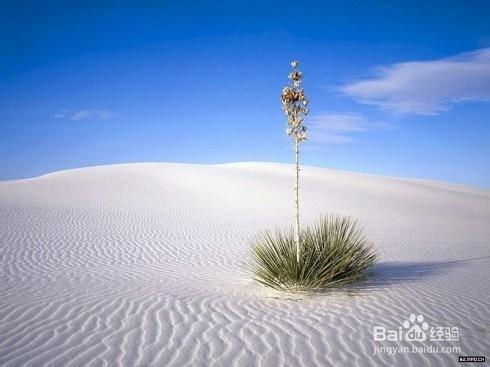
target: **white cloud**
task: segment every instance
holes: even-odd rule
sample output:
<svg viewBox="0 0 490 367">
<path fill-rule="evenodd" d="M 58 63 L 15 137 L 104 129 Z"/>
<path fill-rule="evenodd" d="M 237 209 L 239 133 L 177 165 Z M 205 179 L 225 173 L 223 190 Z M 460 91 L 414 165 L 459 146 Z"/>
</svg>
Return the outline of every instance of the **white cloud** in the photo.
<svg viewBox="0 0 490 367">
<path fill-rule="evenodd" d="M 344 113 L 328 112 L 312 116 L 308 121 L 308 135 L 310 140 L 315 143 L 347 143 L 355 141 L 351 134 L 368 132 L 377 129 L 382 129 L 393 128 L 393 125 L 382 122 L 374 122 L 370 121 L 365 117 L 359 114 L 353 113 Z"/>
<path fill-rule="evenodd" d="M 377 106 L 382 109 L 404 114 L 434 115 L 449 109 L 452 104 L 468 101 L 490 102 L 490 48 L 486 48 L 451 57 L 431 61 L 409 62 L 399 63 L 378 68 L 374 76 L 369 78 L 352 82 L 340 87 L 341 92 L 359 102 Z"/>
<path fill-rule="evenodd" d="M 70 119 L 73 120 L 96 119 L 107 120 L 113 117 L 114 116 L 112 112 L 105 110 L 80 110 L 71 114 Z"/>
<path fill-rule="evenodd" d="M 79 110 L 70 112 L 66 111 L 61 111 L 54 114 L 53 117 L 58 118 L 67 118 L 71 120 L 77 121 L 82 120 L 107 120 L 116 116 L 113 112 L 106 110 Z"/>
</svg>

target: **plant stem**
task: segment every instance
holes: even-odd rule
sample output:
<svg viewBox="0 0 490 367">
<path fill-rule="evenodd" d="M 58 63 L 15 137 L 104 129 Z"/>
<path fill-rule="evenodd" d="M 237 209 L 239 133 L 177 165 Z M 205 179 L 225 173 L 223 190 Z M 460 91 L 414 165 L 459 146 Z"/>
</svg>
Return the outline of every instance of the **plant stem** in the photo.
<svg viewBox="0 0 490 367">
<path fill-rule="evenodd" d="M 297 261 L 299 264 L 300 252 L 300 232 L 299 209 L 299 144 L 297 136 L 295 139 L 295 151 L 296 177 L 294 191 L 295 189 L 295 225 L 294 232 L 296 247 L 296 255 Z"/>
</svg>

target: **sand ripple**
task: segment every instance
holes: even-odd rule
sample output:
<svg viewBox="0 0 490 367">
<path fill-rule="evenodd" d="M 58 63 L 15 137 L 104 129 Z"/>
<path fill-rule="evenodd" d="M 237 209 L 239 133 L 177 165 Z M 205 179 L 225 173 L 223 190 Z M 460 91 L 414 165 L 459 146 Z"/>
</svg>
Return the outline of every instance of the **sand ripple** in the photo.
<svg viewBox="0 0 490 367">
<path fill-rule="evenodd" d="M 211 166 L 157 163 L 107 166 L 64 171 L 32 179 L 0 182 L 0 366 L 51 366 L 108 365 L 143 366 L 217 365 L 221 366 L 334 365 L 457 365 L 457 355 L 483 355 L 490 350 L 490 192 L 447 184 L 379 177 L 307 167 L 303 171 L 303 221 L 310 222 L 323 212 L 347 213 L 360 219 L 369 234 L 380 246 L 382 259 L 370 280 L 352 287 L 312 297 L 285 296 L 267 290 L 250 281 L 241 263 L 247 256 L 248 245 L 259 229 L 288 224 L 291 216 L 291 166 L 276 164 L 243 163 Z M 374 354 L 373 325 L 397 328 L 412 313 L 423 314 L 430 324 L 457 326 L 461 331 L 461 340 L 438 345 L 460 347 L 461 353 L 405 353 L 392 355 Z"/>
</svg>

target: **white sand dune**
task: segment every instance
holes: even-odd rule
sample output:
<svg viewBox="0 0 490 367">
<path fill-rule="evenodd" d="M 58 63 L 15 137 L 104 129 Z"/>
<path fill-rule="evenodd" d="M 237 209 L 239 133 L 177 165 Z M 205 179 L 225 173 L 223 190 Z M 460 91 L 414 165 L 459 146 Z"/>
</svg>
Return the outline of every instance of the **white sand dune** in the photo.
<svg viewBox="0 0 490 367">
<path fill-rule="evenodd" d="M 378 244 L 382 256 L 370 280 L 348 288 L 310 297 L 284 296 L 253 283 L 241 264 L 247 257 L 250 242 L 261 229 L 291 224 L 293 167 L 284 164 L 250 163 L 203 165 L 147 163 L 106 166 L 69 170 L 35 178 L 0 183 L 0 366 L 74 366 L 87 365 L 166 366 L 173 365 L 262 366 L 395 365 L 399 366 L 458 365 L 457 355 L 487 355 L 490 350 L 490 191 L 427 181 L 389 178 L 308 167 L 301 169 L 303 224 L 310 223 L 323 213 L 342 213 L 358 218 L 371 239 Z M 459 327 L 460 341 L 408 342 L 373 342 L 373 326 L 398 329 L 411 313 L 422 314 L 430 325 Z M 375 347 L 415 346 L 459 347 L 461 352 L 374 354 Z"/>
</svg>

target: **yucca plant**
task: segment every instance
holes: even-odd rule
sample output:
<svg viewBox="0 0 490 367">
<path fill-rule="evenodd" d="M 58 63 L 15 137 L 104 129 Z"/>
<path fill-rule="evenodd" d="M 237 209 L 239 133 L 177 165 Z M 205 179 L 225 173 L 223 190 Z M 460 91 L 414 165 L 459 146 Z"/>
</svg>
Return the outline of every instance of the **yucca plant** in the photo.
<svg viewBox="0 0 490 367">
<path fill-rule="evenodd" d="M 292 84 L 283 88 L 281 96 L 282 108 L 286 116 L 286 132 L 292 139 L 294 147 L 295 159 L 295 174 L 294 199 L 295 207 L 294 238 L 296 250 L 296 258 L 299 263 L 301 242 L 300 239 L 300 219 L 299 196 L 299 144 L 307 140 L 306 129 L 304 125 L 304 120 L 309 111 L 307 107 L 308 101 L 304 91 L 301 87 L 303 73 L 298 70 L 299 61 L 292 61 L 291 66 L 293 69 L 288 76 Z"/>
<path fill-rule="evenodd" d="M 254 279 L 266 286 L 279 290 L 292 291 L 307 291 L 336 286 L 357 280 L 363 277 L 368 269 L 377 261 L 377 255 L 373 246 L 366 238 L 362 229 L 357 222 L 349 217 L 329 215 L 321 217 L 314 225 L 303 228 L 300 233 L 301 245 L 301 252 L 298 262 L 294 230 L 278 230 L 274 233 L 267 231 L 258 239 L 252 247 L 252 270 Z"/>
</svg>

